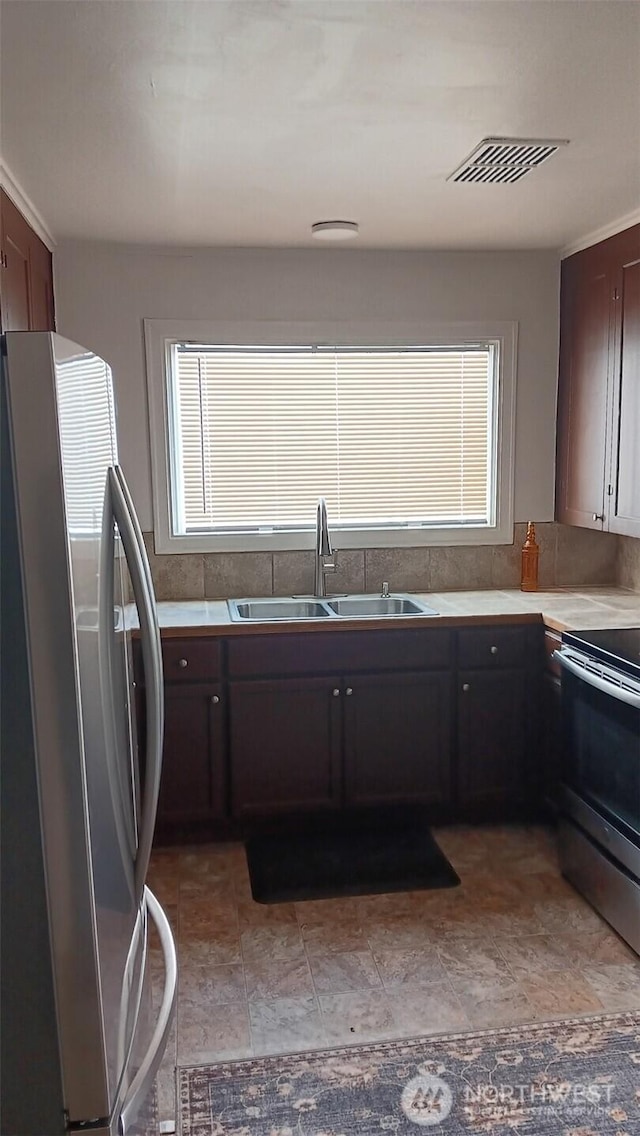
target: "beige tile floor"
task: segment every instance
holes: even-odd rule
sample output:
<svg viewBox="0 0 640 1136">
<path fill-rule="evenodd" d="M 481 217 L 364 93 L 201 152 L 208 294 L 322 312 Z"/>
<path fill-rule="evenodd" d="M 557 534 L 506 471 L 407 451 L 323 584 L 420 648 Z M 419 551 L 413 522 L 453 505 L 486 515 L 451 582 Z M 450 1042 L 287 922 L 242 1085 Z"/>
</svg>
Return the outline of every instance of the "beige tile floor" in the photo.
<svg viewBox="0 0 640 1136">
<path fill-rule="evenodd" d="M 439 829 L 437 839 L 462 880 L 458 888 L 264 906 L 253 902 L 243 846 L 226 844 L 156 851 L 148 881 L 169 915 L 176 931 L 180 969 L 177 1020 L 166 1061 L 167 1082 L 174 1065 L 206 1063 L 323 1047 L 640 1008 L 640 960 L 560 876 L 551 833 L 539 827 L 460 828 Z"/>
</svg>

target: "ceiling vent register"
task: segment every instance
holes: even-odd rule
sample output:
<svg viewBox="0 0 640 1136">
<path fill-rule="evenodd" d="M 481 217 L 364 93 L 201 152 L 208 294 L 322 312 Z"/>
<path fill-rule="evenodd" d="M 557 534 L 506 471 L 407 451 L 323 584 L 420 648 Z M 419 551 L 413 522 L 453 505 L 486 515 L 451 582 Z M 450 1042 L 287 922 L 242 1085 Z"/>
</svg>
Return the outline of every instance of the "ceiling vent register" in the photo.
<svg viewBox="0 0 640 1136">
<path fill-rule="evenodd" d="M 463 163 L 447 177 L 447 181 L 488 184 L 513 184 L 537 168 L 557 151 L 560 147 L 568 145 L 568 140 L 530 139 L 488 137 L 482 140 Z"/>
</svg>

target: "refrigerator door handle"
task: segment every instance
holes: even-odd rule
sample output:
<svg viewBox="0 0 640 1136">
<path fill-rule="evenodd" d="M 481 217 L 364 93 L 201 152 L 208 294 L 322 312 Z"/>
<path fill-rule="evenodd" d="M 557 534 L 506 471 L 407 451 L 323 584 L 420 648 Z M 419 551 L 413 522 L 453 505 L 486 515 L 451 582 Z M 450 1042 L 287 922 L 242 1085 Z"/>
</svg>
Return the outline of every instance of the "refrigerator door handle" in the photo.
<svg viewBox="0 0 640 1136">
<path fill-rule="evenodd" d="M 138 912 L 124 971 L 121 993 L 117 1059 L 119 1068 L 125 1070 L 130 1060 L 135 1036 L 135 1025 L 139 1018 L 148 954 L 148 905 L 143 901 Z M 139 970 L 134 991 L 136 956 L 140 949 Z M 134 1029 L 128 1028 L 133 1021 Z"/>
<path fill-rule="evenodd" d="M 165 982 L 162 1000 L 154 1032 L 148 1050 L 131 1083 L 121 1109 L 118 1124 L 118 1136 L 126 1136 L 134 1122 L 141 1104 L 148 1094 L 162 1060 L 174 1016 L 177 990 L 177 962 L 175 945 L 171 928 L 165 913 L 158 901 L 149 888 L 144 886 L 144 901 L 156 927 L 162 948 L 165 966 Z"/>
<path fill-rule="evenodd" d="M 114 668 L 113 661 L 115 632 L 114 627 L 114 560 L 115 548 L 114 521 L 111 487 L 108 481 L 104 503 L 99 578 L 98 641 L 100 682 L 103 703 L 105 708 L 105 736 L 108 778 L 112 799 L 116 828 L 123 864 L 132 863 L 136 850 L 135 820 L 130 800 L 122 783 L 122 774 L 117 755 L 117 733 L 115 725 L 115 714 L 113 679 Z M 135 892 L 132 869 L 128 880 L 133 900 Z"/>
<path fill-rule="evenodd" d="M 147 722 L 145 780 L 135 871 L 136 896 L 142 898 L 150 858 L 157 808 L 162 760 L 164 719 L 163 671 L 159 628 L 149 565 L 142 535 L 125 478 L 119 466 L 111 466 L 109 472 L 114 516 L 118 526 L 131 578 L 140 624 L 142 655 L 145 677 L 147 704 Z"/>
</svg>

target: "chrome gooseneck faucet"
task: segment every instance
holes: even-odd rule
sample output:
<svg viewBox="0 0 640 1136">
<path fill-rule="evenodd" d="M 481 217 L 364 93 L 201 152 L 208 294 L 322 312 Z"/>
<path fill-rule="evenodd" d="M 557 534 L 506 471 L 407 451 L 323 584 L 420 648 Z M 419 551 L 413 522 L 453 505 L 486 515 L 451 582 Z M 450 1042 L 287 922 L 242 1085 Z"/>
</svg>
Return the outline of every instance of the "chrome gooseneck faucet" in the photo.
<svg viewBox="0 0 640 1136">
<path fill-rule="evenodd" d="M 314 595 L 318 597 L 326 597 L 326 574 L 336 571 L 335 555 L 331 543 L 328 526 L 326 503 L 325 499 L 321 497 L 318 502 L 317 513 L 315 561 L 314 586 Z"/>
</svg>

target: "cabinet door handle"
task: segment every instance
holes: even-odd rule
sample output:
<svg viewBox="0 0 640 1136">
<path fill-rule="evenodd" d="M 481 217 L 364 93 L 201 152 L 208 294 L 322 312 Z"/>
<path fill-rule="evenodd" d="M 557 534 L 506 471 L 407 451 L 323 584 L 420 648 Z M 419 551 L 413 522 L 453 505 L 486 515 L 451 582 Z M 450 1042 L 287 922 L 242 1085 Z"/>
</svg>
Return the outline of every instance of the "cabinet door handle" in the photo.
<svg viewBox="0 0 640 1136">
<path fill-rule="evenodd" d="M 339 688 L 334 688 L 332 691 L 332 696 L 335 697 L 339 697 L 340 693 L 340 692 Z"/>
<path fill-rule="evenodd" d="M 214 706 L 220 703 L 220 697 L 216 695 L 211 697 L 211 702 Z"/>
<path fill-rule="evenodd" d="M 470 688 L 470 684 L 465 682 L 462 686 L 462 691 L 465 693 L 469 692 Z"/>
<path fill-rule="evenodd" d="M 182 658 L 178 660 L 178 666 L 181 668 L 186 668 L 188 665 L 188 661 L 186 658 Z"/>
<path fill-rule="evenodd" d="M 347 687 L 345 692 L 347 696 L 351 696 L 353 693 L 353 688 L 349 687 Z"/>
<path fill-rule="evenodd" d="M 490 647 L 490 653 L 494 656 L 498 654 L 498 647 L 494 645 Z"/>
<path fill-rule="evenodd" d="M 592 513 L 592 518 L 594 522 L 599 521 L 604 521 L 604 513 L 600 514 L 596 513 Z"/>
</svg>

